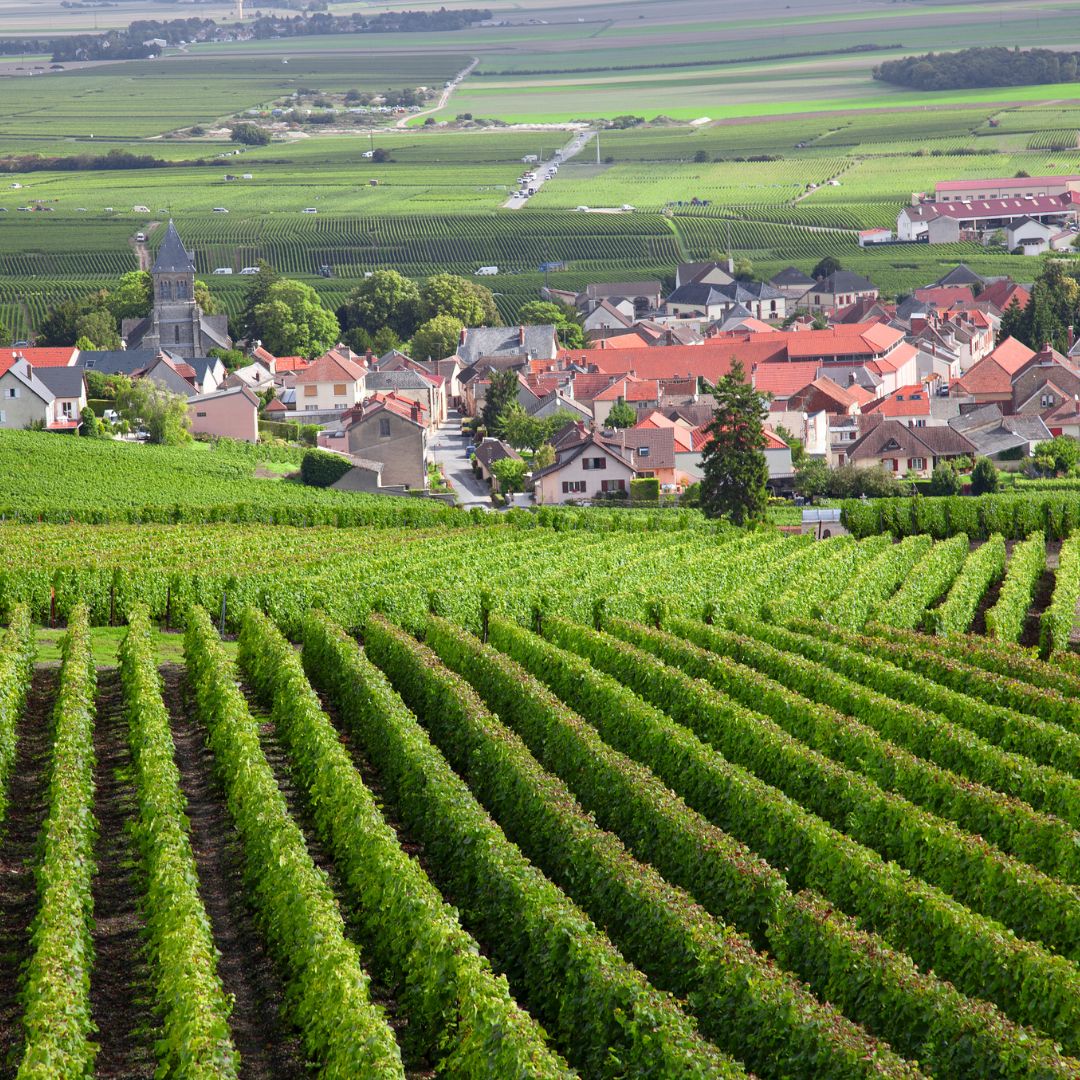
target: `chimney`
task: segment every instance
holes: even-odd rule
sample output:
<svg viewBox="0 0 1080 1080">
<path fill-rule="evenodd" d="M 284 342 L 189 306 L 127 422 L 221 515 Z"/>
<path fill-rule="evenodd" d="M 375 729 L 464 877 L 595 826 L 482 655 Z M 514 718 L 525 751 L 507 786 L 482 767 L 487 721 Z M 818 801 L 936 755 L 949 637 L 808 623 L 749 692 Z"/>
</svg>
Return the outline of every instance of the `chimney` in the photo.
<svg viewBox="0 0 1080 1080">
<path fill-rule="evenodd" d="M 525 341 L 525 329 L 523 325 L 519 325 L 518 329 L 518 333 L 519 345 L 524 345 Z"/>
<path fill-rule="evenodd" d="M 927 328 L 927 319 L 925 315 L 921 314 L 911 316 L 911 329 L 912 333 L 918 333 Z"/>
<path fill-rule="evenodd" d="M 1071 323 L 1067 328 L 1067 339 L 1070 353 L 1074 343 L 1074 327 Z"/>
<path fill-rule="evenodd" d="M 464 345 L 466 341 L 467 328 L 463 327 L 460 332 L 459 343 L 460 345 Z"/>
</svg>

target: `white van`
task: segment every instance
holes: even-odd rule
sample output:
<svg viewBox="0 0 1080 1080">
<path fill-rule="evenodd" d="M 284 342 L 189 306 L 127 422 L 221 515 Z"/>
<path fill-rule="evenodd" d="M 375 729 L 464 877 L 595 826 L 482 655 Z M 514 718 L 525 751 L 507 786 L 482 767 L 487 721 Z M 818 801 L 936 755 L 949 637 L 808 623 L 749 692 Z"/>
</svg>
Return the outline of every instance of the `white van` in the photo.
<svg viewBox="0 0 1080 1080">
<path fill-rule="evenodd" d="M 135 233 L 135 241 L 140 243 L 145 242 L 147 238 L 146 234 L 142 232 Z"/>
<path fill-rule="evenodd" d="M 259 268 L 256 266 L 249 266 L 241 269 L 240 274 L 243 275 L 254 275 L 259 272 Z"/>
<path fill-rule="evenodd" d="M 310 207 L 303 209 L 302 213 L 309 214 L 316 214 L 318 209 L 313 207 Z"/>
<path fill-rule="evenodd" d="M 480 276 L 493 276 L 499 274 L 498 266 L 482 266 L 475 271 L 473 275 Z"/>
<path fill-rule="evenodd" d="M 132 207 L 133 213 L 139 213 L 148 214 L 152 211 L 146 206 L 142 205 L 137 205 Z"/>
<path fill-rule="evenodd" d="M 214 207 L 212 212 L 219 213 L 229 213 L 228 209 L 223 207 Z"/>
<path fill-rule="evenodd" d="M 215 269 L 211 272 L 215 275 L 232 275 L 234 270 L 230 267 L 220 267 Z"/>
</svg>

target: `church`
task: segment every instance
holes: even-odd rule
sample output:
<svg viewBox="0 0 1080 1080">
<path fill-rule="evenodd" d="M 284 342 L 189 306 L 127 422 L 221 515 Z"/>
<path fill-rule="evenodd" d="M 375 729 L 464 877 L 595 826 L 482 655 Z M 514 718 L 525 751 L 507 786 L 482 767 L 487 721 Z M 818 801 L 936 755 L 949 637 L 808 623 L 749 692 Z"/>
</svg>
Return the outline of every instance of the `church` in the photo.
<svg viewBox="0 0 1080 1080">
<path fill-rule="evenodd" d="M 153 294 L 153 307 L 149 317 L 123 320 L 121 333 L 127 349 L 151 348 L 167 350 L 171 355 L 188 359 L 207 356 L 211 348 L 231 348 L 226 315 L 209 315 L 204 313 L 194 297 L 195 269 L 192 254 L 185 249 L 175 225 L 171 220 L 151 271 Z"/>
</svg>

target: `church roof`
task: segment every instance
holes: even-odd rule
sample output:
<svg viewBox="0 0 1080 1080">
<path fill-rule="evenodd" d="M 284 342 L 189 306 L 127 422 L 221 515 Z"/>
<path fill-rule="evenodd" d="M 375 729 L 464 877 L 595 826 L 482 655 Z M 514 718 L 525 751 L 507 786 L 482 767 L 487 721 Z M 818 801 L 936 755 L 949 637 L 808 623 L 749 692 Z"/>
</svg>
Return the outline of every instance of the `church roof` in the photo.
<svg viewBox="0 0 1080 1080">
<path fill-rule="evenodd" d="M 160 246 L 151 273 L 171 272 L 194 273 L 195 269 L 193 257 L 185 248 L 174 223 L 170 220 L 165 237 Z"/>
</svg>

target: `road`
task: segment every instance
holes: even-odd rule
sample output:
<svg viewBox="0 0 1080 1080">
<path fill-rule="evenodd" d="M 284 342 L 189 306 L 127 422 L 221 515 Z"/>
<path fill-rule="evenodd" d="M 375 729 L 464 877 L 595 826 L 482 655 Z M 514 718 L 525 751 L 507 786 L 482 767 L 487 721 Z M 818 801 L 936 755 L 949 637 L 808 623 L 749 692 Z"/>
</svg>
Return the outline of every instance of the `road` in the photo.
<svg viewBox="0 0 1080 1080">
<path fill-rule="evenodd" d="M 479 62 L 479 57 L 474 57 L 468 66 L 451 79 L 444 89 L 436 105 L 418 112 L 409 114 L 395 122 L 395 128 L 405 128 L 411 125 L 414 120 L 438 112 L 446 106 L 453 92 L 464 79 L 475 69 Z"/>
<path fill-rule="evenodd" d="M 578 154 L 595 134 L 591 129 L 577 132 L 571 141 L 554 155 L 548 162 L 538 164 L 530 167 L 536 179 L 528 185 L 539 191 L 546 180 L 545 171 L 552 163 L 561 164 L 570 158 Z M 521 196 L 513 195 L 503 204 L 503 208 L 514 210 L 522 208 L 528 201 L 529 196 Z"/>
<path fill-rule="evenodd" d="M 491 507 L 490 493 L 487 484 L 474 475 L 471 464 L 464 451 L 469 441 L 462 437 L 460 415 L 456 410 L 449 410 L 446 423 L 436 430 L 429 447 L 435 459 L 441 466 L 461 505 L 466 508 L 476 506 Z"/>
</svg>

